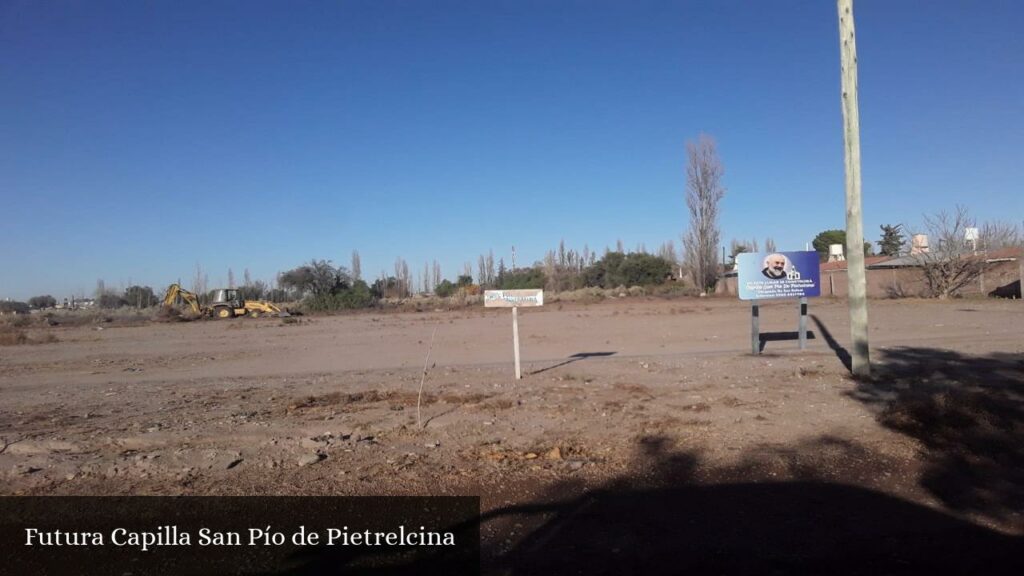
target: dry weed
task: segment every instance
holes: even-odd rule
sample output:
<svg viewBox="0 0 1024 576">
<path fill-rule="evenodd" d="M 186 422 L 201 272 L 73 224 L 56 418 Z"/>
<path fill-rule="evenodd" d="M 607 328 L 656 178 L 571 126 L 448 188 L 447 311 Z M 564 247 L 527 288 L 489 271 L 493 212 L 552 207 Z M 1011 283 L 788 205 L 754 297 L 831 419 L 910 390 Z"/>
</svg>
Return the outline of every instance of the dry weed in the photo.
<svg viewBox="0 0 1024 576">
<path fill-rule="evenodd" d="M 38 336 L 31 336 L 23 330 L 10 327 L 0 328 L 0 346 L 30 345 L 35 344 L 45 344 L 58 342 L 59 340 L 55 334 L 48 332 L 42 334 Z"/>
</svg>

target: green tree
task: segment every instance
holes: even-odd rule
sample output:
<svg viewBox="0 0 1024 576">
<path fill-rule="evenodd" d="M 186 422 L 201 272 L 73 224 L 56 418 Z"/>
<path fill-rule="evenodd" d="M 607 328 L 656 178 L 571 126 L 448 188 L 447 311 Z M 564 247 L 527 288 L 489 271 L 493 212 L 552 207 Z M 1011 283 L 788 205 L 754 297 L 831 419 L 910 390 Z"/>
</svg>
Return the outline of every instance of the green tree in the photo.
<svg viewBox="0 0 1024 576">
<path fill-rule="evenodd" d="M 664 283 L 671 274 L 672 264 L 663 258 L 645 253 L 631 253 L 626 256 L 619 269 L 618 274 L 622 280 L 621 285 L 632 286 L 644 286 Z"/>
<path fill-rule="evenodd" d="M 846 231 L 833 229 L 824 231 L 820 233 L 813 239 L 812 244 L 814 248 L 818 253 L 821 262 L 826 262 L 829 256 L 828 251 L 831 244 L 839 244 L 843 246 L 845 251 L 846 243 Z M 864 255 L 868 256 L 873 254 L 873 250 L 870 242 L 864 242 Z"/>
<path fill-rule="evenodd" d="M 543 289 L 546 283 L 546 279 L 543 270 L 537 267 L 531 268 L 518 268 L 512 271 L 506 272 L 502 281 L 501 289 Z"/>
<path fill-rule="evenodd" d="M 265 282 L 258 280 L 253 281 L 251 280 L 237 288 L 239 295 L 246 300 L 262 300 L 270 292 Z"/>
<path fill-rule="evenodd" d="M 339 266 L 335 267 L 327 260 L 312 260 L 310 263 L 283 273 L 279 276 L 279 283 L 282 287 L 296 290 L 303 299 L 303 306 L 310 311 L 327 311 L 375 306 L 377 298 L 386 297 L 388 285 L 378 280 L 372 288 L 360 280 L 353 281 L 347 269 Z M 266 288 L 262 283 L 256 282 L 246 286 L 246 291 L 261 292 Z M 397 287 L 397 279 L 388 277 L 391 287 Z"/>
<path fill-rule="evenodd" d="M 458 287 L 449 280 L 445 279 L 436 286 L 434 292 L 439 297 L 449 297 L 454 294 Z"/>
<path fill-rule="evenodd" d="M 303 301 L 303 305 L 309 310 L 316 311 L 332 311 L 346 309 L 355 309 L 371 307 L 375 304 L 376 300 L 369 286 L 364 282 L 360 280 L 353 282 L 351 286 L 346 286 L 328 294 L 309 296 Z"/>
<path fill-rule="evenodd" d="M 626 286 L 659 284 L 663 283 L 672 272 L 673 264 L 661 257 L 649 254 L 637 252 L 626 254 L 619 252 L 608 252 L 602 259 L 587 267 L 582 274 L 586 286 L 606 288 L 613 288 L 621 285 Z"/>
<path fill-rule="evenodd" d="M 829 245 L 838 244 L 845 246 L 846 240 L 846 234 L 844 230 L 833 229 L 820 232 L 812 241 L 812 245 L 819 255 L 820 262 L 824 262 L 828 260 L 829 252 Z"/>
<path fill-rule="evenodd" d="M 334 267 L 329 260 L 314 260 L 309 263 L 281 274 L 280 283 L 283 287 L 296 289 L 304 294 L 308 293 L 314 296 L 323 296 L 333 294 L 348 288 L 352 284 L 348 271 L 343 267 Z"/>
<path fill-rule="evenodd" d="M 153 306 L 157 304 L 157 298 L 152 289 L 147 286 L 142 286 L 134 285 L 127 288 L 123 296 L 123 300 L 130 306 L 142 308 Z"/>
<path fill-rule="evenodd" d="M 34 296 L 28 300 L 28 304 L 30 307 L 38 309 L 51 308 L 56 306 L 56 299 L 50 295 L 44 295 L 40 296 Z"/>
<path fill-rule="evenodd" d="M 898 256 L 906 243 L 901 224 L 894 225 L 881 225 L 882 235 L 881 240 L 876 243 L 879 245 L 879 254 L 887 256 Z"/>
<path fill-rule="evenodd" d="M 128 303 L 119 295 L 109 291 L 101 292 L 96 299 L 96 304 L 99 308 L 106 309 L 113 309 L 125 306 Z"/>
<path fill-rule="evenodd" d="M 23 314 L 28 314 L 30 311 L 30 307 L 27 303 L 16 301 L 0 301 L 0 312 L 6 313 Z"/>
<path fill-rule="evenodd" d="M 395 276 L 389 276 L 376 279 L 370 288 L 375 298 L 380 299 L 399 297 L 400 291 L 400 282 Z"/>
<path fill-rule="evenodd" d="M 591 287 L 612 288 L 618 286 L 615 281 L 620 280 L 617 274 L 619 269 L 626 257 L 624 253 L 616 251 L 617 252 L 606 252 L 604 256 L 593 264 L 587 267 L 584 271 L 584 282 L 586 286 Z"/>
</svg>

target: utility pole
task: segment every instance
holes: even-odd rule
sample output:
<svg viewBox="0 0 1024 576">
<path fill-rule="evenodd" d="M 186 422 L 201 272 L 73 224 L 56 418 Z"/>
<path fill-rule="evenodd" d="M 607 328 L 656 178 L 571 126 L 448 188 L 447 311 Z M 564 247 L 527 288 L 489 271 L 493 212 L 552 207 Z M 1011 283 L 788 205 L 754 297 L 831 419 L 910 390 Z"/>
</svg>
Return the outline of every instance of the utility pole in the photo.
<svg viewBox="0 0 1024 576">
<path fill-rule="evenodd" d="M 840 38 L 842 108 L 844 124 L 847 259 L 848 263 L 848 299 L 852 340 L 851 369 L 854 376 L 869 377 L 871 370 L 869 355 L 867 310 L 863 239 L 861 189 L 858 92 L 857 79 L 857 63 L 853 6 L 853 0 L 837 0 Z"/>
</svg>

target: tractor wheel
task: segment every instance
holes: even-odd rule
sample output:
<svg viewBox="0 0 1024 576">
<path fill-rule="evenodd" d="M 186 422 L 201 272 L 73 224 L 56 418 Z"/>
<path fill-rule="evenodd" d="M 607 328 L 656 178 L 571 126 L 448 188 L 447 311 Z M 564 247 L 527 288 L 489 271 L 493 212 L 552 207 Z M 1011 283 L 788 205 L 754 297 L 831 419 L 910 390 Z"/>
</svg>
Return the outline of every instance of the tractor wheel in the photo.
<svg viewBox="0 0 1024 576">
<path fill-rule="evenodd" d="M 221 307 L 217 307 L 214 311 L 215 318 L 220 319 L 229 319 L 234 317 L 234 312 L 230 307 L 222 306 Z"/>
</svg>

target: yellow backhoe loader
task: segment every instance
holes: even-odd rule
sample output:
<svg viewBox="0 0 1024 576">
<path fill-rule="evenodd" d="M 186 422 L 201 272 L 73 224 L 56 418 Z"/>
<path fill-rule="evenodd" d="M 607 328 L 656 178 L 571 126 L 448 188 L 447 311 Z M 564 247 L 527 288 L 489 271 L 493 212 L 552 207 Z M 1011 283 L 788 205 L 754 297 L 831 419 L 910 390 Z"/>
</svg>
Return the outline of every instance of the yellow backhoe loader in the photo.
<svg viewBox="0 0 1024 576">
<path fill-rule="evenodd" d="M 179 297 L 198 315 L 205 315 L 220 319 L 242 316 L 258 317 L 262 315 L 270 315 L 282 317 L 291 316 L 288 312 L 282 310 L 274 304 L 266 301 L 258 300 L 244 300 L 236 289 L 215 289 L 212 294 L 212 301 L 208 307 L 200 305 L 198 298 L 194 293 L 185 290 L 175 283 L 168 287 L 164 300 L 164 306 L 173 307 Z"/>
</svg>

